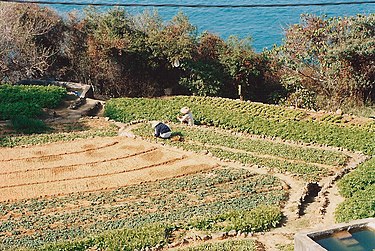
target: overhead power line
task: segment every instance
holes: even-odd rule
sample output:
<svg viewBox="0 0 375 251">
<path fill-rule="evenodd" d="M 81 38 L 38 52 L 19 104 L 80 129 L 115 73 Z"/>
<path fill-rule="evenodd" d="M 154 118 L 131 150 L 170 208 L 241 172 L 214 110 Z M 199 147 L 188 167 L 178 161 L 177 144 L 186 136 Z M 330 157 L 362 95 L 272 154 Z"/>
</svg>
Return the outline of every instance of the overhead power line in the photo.
<svg viewBox="0 0 375 251">
<path fill-rule="evenodd" d="M 160 3 L 162 4 L 154 3 L 114 3 L 98 2 L 94 3 L 84 2 L 76 2 L 54 1 L 36 1 L 32 0 L 28 1 L 22 0 L 0 0 L 0 2 L 25 3 L 45 4 L 52 5 L 63 5 L 80 6 L 84 6 L 123 7 L 173 7 L 180 8 L 178 7 L 193 8 L 267 8 L 290 7 L 296 7 L 319 6 L 326 6 L 349 5 L 374 4 L 375 1 L 362 1 L 340 2 L 314 3 L 297 3 L 275 4 L 242 4 L 238 5 L 228 4 L 176 4 Z"/>
</svg>

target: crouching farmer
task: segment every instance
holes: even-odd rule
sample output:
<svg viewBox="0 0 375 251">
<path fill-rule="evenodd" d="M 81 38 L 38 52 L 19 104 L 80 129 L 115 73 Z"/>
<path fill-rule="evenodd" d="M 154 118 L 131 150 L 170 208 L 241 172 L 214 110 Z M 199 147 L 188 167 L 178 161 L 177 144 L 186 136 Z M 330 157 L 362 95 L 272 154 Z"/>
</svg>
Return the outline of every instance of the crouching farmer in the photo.
<svg viewBox="0 0 375 251">
<path fill-rule="evenodd" d="M 159 137 L 165 139 L 171 138 L 170 137 L 172 133 L 171 130 L 168 125 L 165 124 L 159 121 L 154 121 L 150 123 L 155 130 L 154 136 L 157 137 Z"/>
</svg>

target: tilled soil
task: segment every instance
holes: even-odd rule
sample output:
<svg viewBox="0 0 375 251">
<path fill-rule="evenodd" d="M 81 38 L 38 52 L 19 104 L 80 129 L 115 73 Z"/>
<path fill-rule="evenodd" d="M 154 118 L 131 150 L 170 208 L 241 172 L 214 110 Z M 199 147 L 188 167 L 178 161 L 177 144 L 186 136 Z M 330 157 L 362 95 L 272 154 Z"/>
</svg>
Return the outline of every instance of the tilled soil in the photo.
<svg viewBox="0 0 375 251">
<path fill-rule="evenodd" d="M 2 149 L 0 155 L 0 201 L 16 200 L 47 196 L 67 194 L 75 192 L 84 192 L 115 188 L 129 185 L 175 177 L 214 168 L 217 164 L 213 160 L 189 153 L 182 152 L 175 149 L 171 149 L 140 140 L 122 137 L 112 137 L 110 138 L 98 138 L 79 140 L 68 142 L 43 145 Z"/>
</svg>

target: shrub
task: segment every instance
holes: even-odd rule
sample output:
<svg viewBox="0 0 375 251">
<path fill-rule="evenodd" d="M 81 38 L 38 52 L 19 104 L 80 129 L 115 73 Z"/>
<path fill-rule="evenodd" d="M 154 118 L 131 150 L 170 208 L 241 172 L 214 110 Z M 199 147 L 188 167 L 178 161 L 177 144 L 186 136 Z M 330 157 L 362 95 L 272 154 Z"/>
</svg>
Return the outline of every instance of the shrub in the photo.
<svg viewBox="0 0 375 251">
<path fill-rule="evenodd" d="M 0 81 L 4 79 L 14 82 L 24 79 L 31 79 L 49 77 L 52 75 L 53 66 L 58 62 L 61 49 L 61 44 L 64 39 L 62 35 L 64 28 L 62 18 L 58 16 L 56 12 L 49 8 L 43 7 L 36 4 L 27 3 L 19 4 L 2 2 L 0 5 L 0 32 L 2 35 L 0 38 L 0 58 L 1 64 Z M 59 71 L 63 68 L 60 64 Z"/>
<path fill-rule="evenodd" d="M 338 106 L 352 102 L 362 103 L 374 100 L 375 78 L 374 66 L 374 38 L 375 14 L 366 15 L 360 15 L 349 17 L 340 17 L 328 18 L 325 16 L 302 15 L 300 24 L 292 25 L 286 30 L 284 44 L 276 49 L 281 69 L 283 79 L 289 79 L 285 84 L 297 87 L 300 85 L 311 93 L 315 93 L 323 97 L 322 102 L 331 102 L 323 105 Z M 306 92 L 296 93 L 295 96 L 299 96 L 302 100 L 306 98 Z"/>
<path fill-rule="evenodd" d="M 336 221 L 341 222 L 347 222 L 353 220 L 367 218 L 371 217 L 375 217 L 375 184 L 373 184 L 363 189 L 365 190 L 360 190 L 353 194 L 353 196 L 347 199 L 341 204 L 336 208 L 335 215 Z"/>
<path fill-rule="evenodd" d="M 16 132 L 27 133 L 25 134 L 41 133 L 46 131 L 49 129 L 47 125 L 42 121 L 38 119 L 34 119 L 26 116 L 16 116 L 11 119 L 11 123 L 13 127 L 13 128 Z"/>
<path fill-rule="evenodd" d="M 354 171 L 347 175 L 342 178 L 338 184 L 340 192 L 344 197 L 349 198 L 353 196 L 356 192 L 364 190 L 369 186 L 375 184 L 375 156 L 373 158 L 359 165 Z"/>
<path fill-rule="evenodd" d="M 282 218 L 282 214 L 279 207 L 275 206 L 262 205 L 249 211 L 245 210 L 237 210 L 217 215 L 213 217 L 202 219 L 193 220 L 189 224 L 190 227 L 196 228 L 200 230 L 205 230 L 209 229 L 230 231 L 231 230 L 235 230 L 245 232 L 255 232 L 264 231 L 277 226 Z"/>
<path fill-rule="evenodd" d="M 17 102 L 13 103 L 0 103 L 0 119 L 4 120 L 11 119 L 16 118 L 14 117 L 20 116 L 28 118 L 34 118 L 40 116 L 43 112 L 41 107 L 37 104 L 35 104 L 27 102 Z"/>
</svg>

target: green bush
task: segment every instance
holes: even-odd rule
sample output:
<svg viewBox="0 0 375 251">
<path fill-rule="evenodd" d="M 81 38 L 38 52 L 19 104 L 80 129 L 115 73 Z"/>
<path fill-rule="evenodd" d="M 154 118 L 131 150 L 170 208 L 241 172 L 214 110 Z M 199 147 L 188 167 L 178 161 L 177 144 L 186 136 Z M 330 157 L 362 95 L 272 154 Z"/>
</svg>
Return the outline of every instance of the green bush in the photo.
<svg viewBox="0 0 375 251">
<path fill-rule="evenodd" d="M 342 178 L 338 184 L 340 192 L 343 196 L 347 198 L 352 197 L 355 193 L 359 191 L 364 190 L 369 186 L 375 184 L 375 156 L 373 158 L 359 165 L 354 171 L 347 175 Z"/>
<path fill-rule="evenodd" d="M 40 116 L 43 112 L 41 107 L 37 104 L 26 102 L 22 101 L 24 102 L 4 103 L 0 103 L 0 119 L 4 120 L 11 119 L 17 116 L 22 116 L 30 118 L 36 117 Z"/>
<path fill-rule="evenodd" d="M 277 226 L 281 220 L 282 214 L 279 207 L 266 205 L 261 205 L 249 211 L 245 210 L 237 210 L 217 215 L 213 217 L 201 219 L 197 219 L 190 222 L 188 226 L 201 230 L 206 230 L 210 229 L 217 230 L 223 230 L 227 231 L 234 230 L 245 232 L 255 232 L 264 231 Z"/>
<path fill-rule="evenodd" d="M 7 104 L 18 102 L 25 102 L 34 104 L 44 108 L 53 108 L 57 107 L 60 103 L 62 99 L 66 94 L 66 90 L 64 88 L 55 86 L 46 86 L 24 85 L 17 85 L 2 84 L 0 87 L 0 103 L 9 103 Z"/>
<path fill-rule="evenodd" d="M 18 132 L 29 134 L 37 133 L 41 133 L 46 131 L 49 129 L 48 127 L 42 120 L 30 118 L 26 116 L 16 116 L 11 119 L 11 123 L 14 130 Z"/>
<path fill-rule="evenodd" d="M 35 118 L 43 114 L 42 108 L 53 108 L 58 106 L 63 98 L 66 94 L 66 90 L 64 88 L 53 86 L 15 86 L 7 84 L 2 84 L 0 87 L 0 119 L 4 120 L 11 119 L 11 124 L 15 131 L 29 134 L 45 132 L 48 129 L 44 122 Z"/>
<path fill-rule="evenodd" d="M 363 189 L 365 190 L 360 190 L 353 194 L 353 196 L 347 199 L 336 208 L 335 217 L 337 222 L 347 222 L 353 220 L 367 218 L 371 217 L 375 217 L 375 184 L 373 184 Z"/>
<path fill-rule="evenodd" d="M 63 242 L 49 245 L 38 250 L 49 251 L 84 251 L 91 247 L 95 247 L 100 250 L 114 250 L 131 251 L 148 247 L 150 248 L 158 245 L 163 245 L 167 243 L 169 230 L 168 226 L 156 225 L 149 225 L 138 228 L 126 228 L 119 230 L 110 231 L 104 234 L 98 235 L 100 236 L 90 237 L 82 240 Z"/>
</svg>

